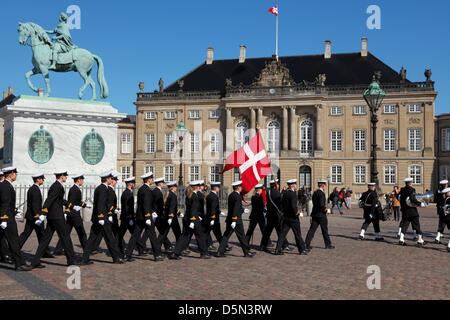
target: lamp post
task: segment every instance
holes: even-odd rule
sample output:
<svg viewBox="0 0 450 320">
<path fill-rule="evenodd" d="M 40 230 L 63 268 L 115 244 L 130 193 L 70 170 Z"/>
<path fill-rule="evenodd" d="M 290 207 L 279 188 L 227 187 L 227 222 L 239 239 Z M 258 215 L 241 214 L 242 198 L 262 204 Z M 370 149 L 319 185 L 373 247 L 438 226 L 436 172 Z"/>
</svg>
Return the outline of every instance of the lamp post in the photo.
<svg viewBox="0 0 450 320">
<path fill-rule="evenodd" d="M 180 145 L 180 155 L 179 174 L 179 180 L 178 185 L 181 186 L 183 185 L 183 174 L 182 167 L 183 147 L 183 140 L 184 136 L 188 130 L 187 129 L 184 124 L 182 120 L 178 125 L 175 130 L 175 132 L 179 139 Z"/>
<path fill-rule="evenodd" d="M 330 193 L 330 178 L 331 178 L 329 174 L 328 173 L 327 179 L 327 183 L 328 191 L 327 198 L 329 197 Z"/>
<path fill-rule="evenodd" d="M 378 178 L 377 164 L 377 160 L 376 147 L 377 149 L 376 134 L 377 125 L 378 121 L 377 112 L 380 107 L 385 96 L 385 91 L 381 89 L 379 84 L 374 75 L 373 80 L 368 89 L 364 92 L 363 96 L 366 102 L 370 109 L 371 114 L 372 134 L 371 159 L 371 182 L 376 183 L 377 190 L 380 190 Z"/>
</svg>

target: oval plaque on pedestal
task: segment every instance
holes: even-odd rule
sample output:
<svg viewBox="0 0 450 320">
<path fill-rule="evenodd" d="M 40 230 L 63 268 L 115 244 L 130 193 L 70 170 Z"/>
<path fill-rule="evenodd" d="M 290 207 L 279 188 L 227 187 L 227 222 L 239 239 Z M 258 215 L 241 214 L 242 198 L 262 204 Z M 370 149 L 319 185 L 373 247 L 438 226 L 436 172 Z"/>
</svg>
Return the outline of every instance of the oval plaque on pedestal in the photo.
<svg viewBox="0 0 450 320">
<path fill-rule="evenodd" d="M 47 132 L 42 125 L 39 130 L 35 131 L 31 136 L 29 140 L 28 148 L 28 152 L 31 159 L 35 162 L 39 164 L 44 164 L 48 162 L 52 158 L 54 151 L 54 144 L 53 139 L 51 135 L 48 131 Z"/>
<path fill-rule="evenodd" d="M 93 130 L 85 136 L 82 142 L 81 146 L 81 150 L 82 156 L 85 162 L 90 165 L 95 165 L 99 163 L 103 159 L 105 148 L 104 141 L 101 135 L 97 133 Z"/>
</svg>

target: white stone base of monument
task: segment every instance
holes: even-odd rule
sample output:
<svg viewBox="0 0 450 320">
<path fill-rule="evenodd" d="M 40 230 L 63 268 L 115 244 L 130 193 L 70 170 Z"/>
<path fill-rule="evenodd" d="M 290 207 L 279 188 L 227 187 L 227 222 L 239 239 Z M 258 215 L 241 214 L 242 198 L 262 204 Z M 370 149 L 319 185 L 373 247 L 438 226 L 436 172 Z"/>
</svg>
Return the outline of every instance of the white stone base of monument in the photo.
<svg viewBox="0 0 450 320">
<path fill-rule="evenodd" d="M 51 184 L 55 180 L 53 172 L 67 169 L 69 175 L 84 174 L 86 184 L 100 184 L 99 174 L 108 170 L 117 170 L 117 122 L 126 117 L 125 113 L 121 114 L 107 102 L 95 102 L 78 100 L 27 96 L 22 95 L 16 98 L 11 104 L 0 109 L 0 115 L 4 120 L 5 139 L 3 154 L 3 167 L 12 166 L 17 167 L 19 173 L 16 184 L 32 184 L 31 176 L 39 172 L 45 173 L 46 179 L 46 184 Z M 68 183 L 72 183 L 69 178 Z"/>
</svg>

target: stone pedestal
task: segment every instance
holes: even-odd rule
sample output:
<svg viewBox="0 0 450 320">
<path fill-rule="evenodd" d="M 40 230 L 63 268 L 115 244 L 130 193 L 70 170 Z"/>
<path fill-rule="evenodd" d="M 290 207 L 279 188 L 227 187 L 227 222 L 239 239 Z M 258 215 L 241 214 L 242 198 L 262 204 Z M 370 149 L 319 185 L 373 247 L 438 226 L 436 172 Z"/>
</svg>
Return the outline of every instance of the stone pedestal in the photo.
<svg viewBox="0 0 450 320">
<path fill-rule="evenodd" d="M 117 122 L 124 118 L 126 114 L 121 114 L 107 102 L 95 102 L 78 100 L 27 96 L 22 95 L 16 98 L 11 104 L 0 109 L 0 115 L 4 120 L 4 137 L 3 162 L 2 167 L 11 166 L 17 167 L 19 172 L 16 184 L 32 184 L 31 176 L 37 172 L 43 172 L 47 179 L 46 184 L 54 183 L 54 172 L 60 170 L 67 170 L 70 176 L 76 173 L 84 174 L 86 184 L 99 184 L 99 174 L 107 170 L 116 170 L 117 162 Z"/>
</svg>

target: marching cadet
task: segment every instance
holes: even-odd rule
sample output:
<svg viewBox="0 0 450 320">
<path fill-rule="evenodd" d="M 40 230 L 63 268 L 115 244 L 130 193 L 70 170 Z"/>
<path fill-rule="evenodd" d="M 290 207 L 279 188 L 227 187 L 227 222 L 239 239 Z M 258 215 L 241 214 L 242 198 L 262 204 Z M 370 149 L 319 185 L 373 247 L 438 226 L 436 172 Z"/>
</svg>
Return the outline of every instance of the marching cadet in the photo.
<svg viewBox="0 0 450 320">
<path fill-rule="evenodd" d="M 31 261 L 32 268 L 40 268 L 44 267 L 40 262 L 41 257 L 42 257 L 51 241 L 55 231 L 61 241 L 67 261 L 67 265 L 74 265 L 79 263 L 75 261 L 75 254 L 73 246 L 67 226 L 66 218 L 63 206 L 68 208 L 69 204 L 64 198 L 65 193 L 64 184 L 67 180 L 68 175 L 66 171 L 55 172 L 56 180 L 49 189 L 47 198 L 44 203 L 42 213 L 38 218 L 42 223 L 47 217 L 47 226 L 44 232 L 35 255 Z"/>
<path fill-rule="evenodd" d="M 276 189 L 276 183 L 273 179 L 270 183 L 270 188 L 266 194 L 267 202 L 267 216 L 266 214 L 267 222 L 263 234 L 260 245 L 260 250 L 263 251 L 270 252 L 267 248 L 270 238 L 272 232 L 275 227 L 278 238 L 280 237 L 281 229 L 281 222 L 283 215 L 281 211 L 281 196 L 280 192 Z M 289 244 L 286 238 L 283 244 L 283 250 L 290 251 Z"/>
<path fill-rule="evenodd" d="M 307 255 L 308 251 L 302 238 L 301 233 L 300 220 L 299 222 L 300 213 L 298 209 L 297 200 L 297 182 L 296 178 L 291 180 L 287 181 L 288 188 L 284 195 L 282 200 L 283 202 L 282 206 L 284 210 L 284 215 L 280 234 L 274 254 L 277 255 L 283 255 L 282 246 L 290 229 L 293 231 L 295 239 L 296 244 L 300 255 Z"/>
<path fill-rule="evenodd" d="M 327 181 L 323 180 L 318 181 L 318 189 L 314 193 L 312 197 L 313 204 L 313 208 L 311 214 L 311 225 L 307 235 L 305 243 L 307 250 L 312 250 L 311 243 L 315 233 L 319 225 L 320 225 L 326 249 L 332 249 L 336 248 L 332 244 L 328 232 L 328 224 L 327 215 L 332 211 L 327 208 L 327 201 L 325 191 Z"/>
<path fill-rule="evenodd" d="M 444 206 L 443 211 L 444 209 L 444 216 L 443 221 L 444 221 L 446 225 L 448 230 L 450 230 L 450 188 L 447 187 L 446 189 L 442 190 L 442 192 L 445 196 Z M 447 251 L 450 252 L 450 240 L 449 240 L 447 248 Z"/>
<path fill-rule="evenodd" d="M 177 185 L 175 181 L 167 183 L 168 190 L 165 196 L 164 201 L 164 211 L 163 218 L 168 227 L 166 228 L 164 233 L 159 235 L 158 239 L 161 244 L 165 241 L 171 228 L 175 236 L 176 241 L 178 241 L 181 235 L 181 229 L 178 220 L 178 216 L 179 212 L 178 207 L 178 203 L 176 191 L 177 191 Z"/>
<path fill-rule="evenodd" d="M 19 249 L 21 250 L 23 246 L 30 236 L 34 230 L 37 236 L 38 242 L 41 242 L 42 236 L 45 228 L 43 223 L 38 219 L 41 213 L 42 209 L 42 196 L 41 192 L 40 187 L 44 182 L 45 178 L 44 174 L 39 173 L 32 176 L 34 184 L 28 189 L 27 194 L 27 208 L 25 216 L 25 224 L 24 231 L 20 234 L 19 239 Z M 43 256 L 45 258 L 54 258 L 48 247 Z"/>
<path fill-rule="evenodd" d="M 81 245 L 84 251 L 86 246 L 87 238 L 83 223 L 83 220 L 81 216 L 81 208 L 93 208 L 89 205 L 82 201 L 82 195 L 81 188 L 84 182 L 85 177 L 81 174 L 73 175 L 74 184 L 69 191 L 67 200 L 69 204 L 66 210 L 66 219 L 68 230 L 69 236 L 73 228 L 75 228 L 77 234 Z M 59 240 L 56 247 L 54 251 L 56 255 L 62 255 L 62 242 L 63 241 Z"/>
<path fill-rule="evenodd" d="M 202 233 L 204 234 L 206 243 L 208 244 L 212 244 L 212 238 L 210 234 L 206 233 L 206 229 L 205 222 L 206 214 L 205 201 L 204 192 L 206 187 L 205 182 L 204 180 L 199 180 L 199 191 L 198 189 L 197 194 L 199 201 L 199 215 L 200 225 L 202 228 Z M 193 234 L 191 233 L 189 240 L 185 249 L 187 252 L 189 248 L 189 244 L 191 241 Z M 210 249 L 208 245 L 208 249 L 212 250 L 216 250 L 212 246 Z"/>
<path fill-rule="evenodd" d="M 131 254 L 135 248 L 138 241 L 141 241 L 142 246 L 146 246 L 143 239 L 149 238 L 151 243 L 153 253 L 155 261 L 162 261 L 164 258 L 161 253 L 161 245 L 156 235 L 155 228 L 155 222 L 157 215 L 153 209 L 153 202 L 152 191 L 150 187 L 153 181 L 153 173 L 149 172 L 141 176 L 144 183 L 139 189 L 137 195 L 137 206 L 135 226 L 133 234 L 128 244 L 127 252 L 127 256 L 131 256 Z M 142 230 L 144 232 L 141 237 Z"/>
<path fill-rule="evenodd" d="M 262 235 L 265 228 L 265 220 L 264 211 L 265 209 L 264 200 L 262 196 L 263 184 L 259 184 L 254 187 L 255 191 L 251 199 L 251 203 L 252 209 L 251 213 L 249 217 L 250 221 L 248 229 L 246 235 L 246 239 L 249 244 L 250 240 L 257 225 L 259 225 L 260 230 Z"/>
<path fill-rule="evenodd" d="M 17 179 L 17 169 L 13 167 L 9 167 L 2 170 L 5 176 L 5 181 L 0 184 L 0 241 L 7 240 L 15 266 L 15 271 L 28 271 L 32 268 L 26 264 L 21 254 L 19 247 L 19 238 L 15 216 L 16 211 L 15 207 L 16 199 L 16 194 L 12 184 Z"/>
<path fill-rule="evenodd" d="M 406 245 L 404 240 L 404 236 L 408 229 L 410 222 L 418 237 L 417 245 L 421 246 L 425 246 L 425 242 L 423 239 L 422 232 L 420 226 L 419 214 L 416 206 L 425 207 L 424 203 L 418 201 L 415 196 L 416 192 L 412 186 L 413 182 L 413 178 L 408 178 L 404 180 L 406 185 L 400 191 L 400 199 L 401 209 L 403 216 L 401 227 L 401 232 L 399 242 L 400 245 Z M 412 205 L 415 205 L 412 207 L 407 204 L 408 198 Z"/>
<path fill-rule="evenodd" d="M 113 217 L 109 213 L 109 207 L 108 199 L 110 190 L 109 186 L 113 177 L 112 172 L 107 172 L 100 175 L 101 180 L 101 184 L 97 186 L 94 192 L 94 201 L 91 221 L 92 223 L 90 234 L 83 254 L 82 265 L 94 264 L 89 258 L 92 251 L 96 248 L 97 242 L 99 237 L 103 237 L 108 248 L 110 254 L 113 259 L 113 263 L 118 264 L 122 264 L 125 262 L 122 258 L 117 245 L 117 240 L 114 236 L 112 231 Z"/>
<path fill-rule="evenodd" d="M 189 223 L 188 227 L 184 229 L 182 234 L 179 240 L 177 241 L 174 252 L 169 256 L 170 259 L 175 260 L 180 260 L 182 251 L 188 246 L 190 237 L 194 234 L 201 254 L 200 257 L 202 259 L 210 259 L 211 257 L 208 253 L 206 243 L 206 241 L 199 217 L 200 212 L 201 214 L 200 203 L 198 197 L 198 192 L 200 189 L 201 181 L 192 181 L 190 184 L 190 188 L 187 199 L 187 205 L 185 215 L 186 219 Z"/>
<path fill-rule="evenodd" d="M 9 264 L 13 264 L 14 262 L 11 257 L 11 256 L 8 243 L 6 239 L 7 238 L 1 238 L 0 241 L 0 262 Z M 5 182 L 5 178 L 3 173 L 0 169 L 0 185 L 4 180 Z"/>
<path fill-rule="evenodd" d="M 236 232 L 236 235 L 239 241 L 245 257 L 251 258 L 256 254 L 250 251 L 250 247 L 247 241 L 245 236 L 243 222 L 241 217 L 244 210 L 242 206 L 242 199 L 241 195 L 242 187 L 242 181 L 237 181 L 232 184 L 233 192 L 229 195 L 228 200 L 228 212 L 226 220 L 226 229 L 221 240 L 219 248 L 216 257 L 225 257 L 225 249 L 229 239 L 233 232 Z"/>
<path fill-rule="evenodd" d="M 204 222 L 205 232 L 207 236 L 207 241 L 208 249 L 212 251 L 218 249 L 213 246 L 211 234 L 211 230 L 213 232 L 218 243 L 220 244 L 222 237 L 220 222 L 221 213 L 218 193 L 220 189 L 221 183 L 219 182 L 210 182 L 211 191 L 206 198 L 206 216 Z M 226 251 L 230 251 L 231 247 L 227 244 Z"/>
<path fill-rule="evenodd" d="M 164 186 L 165 182 L 164 178 L 157 178 L 154 182 L 156 186 L 152 191 L 153 205 L 153 209 L 157 215 L 155 222 L 155 226 L 159 233 L 158 239 L 161 245 L 164 245 L 165 251 L 168 252 L 172 252 L 174 248 L 171 243 L 167 237 L 163 237 L 163 235 L 168 233 L 170 227 L 164 214 L 164 199 L 162 189 Z"/>
<path fill-rule="evenodd" d="M 436 235 L 435 242 L 437 244 L 441 244 L 443 243 L 439 240 L 443 235 L 446 224 L 446 216 L 443 208 L 445 204 L 445 200 L 446 196 L 442 191 L 448 188 L 448 180 L 442 180 L 439 184 L 438 190 L 436 190 L 434 197 L 436 204 L 438 217 L 439 217 L 437 236 Z"/>
<path fill-rule="evenodd" d="M 119 216 L 120 212 L 117 208 L 117 196 L 115 192 L 115 188 L 117 185 L 119 177 L 116 173 L 113 172 L 112 175 L 111 183 L 109 186 L 109 191 L 108 202 L 109 210 L 108 214 L 113 217 L 112 230 L 114 237 L 118 238 L 119 223 L 118 214 Z"/>
<path fill-rule="evenodd" d="M 119 250 L 124 257 L 125 260 L 130 261 L 130 262 L 135 260 L 132 257 L 132 253 L 125 252 L 124 244 L 124 240 L 123 238 L 127 230 L 128 230 L 132 236 L 134 232 L 135 217 L 134 208 L 134 199 L 133 190 L 135 186 L 135 177 L 130 177 L 132 178 L 125 179 L 126 188 L 121 196 L 121 204 L 120 225 L 118 233 L 118 244 Z M 141 245 L 138 241 L 137 246 Z"/>
<path fill-rule="evenodd" d="M 374 230 L 376 234 L 375 241 L 383 241 L 384 239 L 380 234 L 380 227 L 379 223 L 380 221 L 380 217 L 378 211 L 378 209 L 381 205 L 379 201 L 379 198 L 376 192 L 376 183 L 368 183 L 368 191 L 364 192 L 359 200 L 363 203 L 364 217 L 365 220 L 362 226 L 361 231 L 359 238 L 360 240 L 364 240 L 365 236 L 365 231 L 366 233 L 368 227 L 372 222 Z"/>
</svg>

